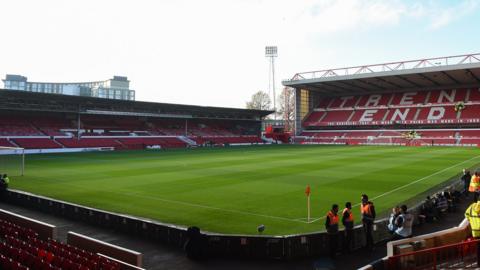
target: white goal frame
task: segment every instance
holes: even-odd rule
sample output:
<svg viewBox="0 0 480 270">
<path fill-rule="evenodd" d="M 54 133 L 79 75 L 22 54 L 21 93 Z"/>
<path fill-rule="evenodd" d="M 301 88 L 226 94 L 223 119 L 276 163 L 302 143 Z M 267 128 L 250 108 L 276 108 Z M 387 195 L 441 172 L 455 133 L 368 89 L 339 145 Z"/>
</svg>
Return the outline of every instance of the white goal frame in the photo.
<svg viewBox="0 0 480 270">
<path fill-rule="evenodd" d="M 21 176 L 24 176 L 25 168 L 25 149 L 20 147 L 10 147 L 0 146 L 0 155 L 21 155 Z"/>
</svg>

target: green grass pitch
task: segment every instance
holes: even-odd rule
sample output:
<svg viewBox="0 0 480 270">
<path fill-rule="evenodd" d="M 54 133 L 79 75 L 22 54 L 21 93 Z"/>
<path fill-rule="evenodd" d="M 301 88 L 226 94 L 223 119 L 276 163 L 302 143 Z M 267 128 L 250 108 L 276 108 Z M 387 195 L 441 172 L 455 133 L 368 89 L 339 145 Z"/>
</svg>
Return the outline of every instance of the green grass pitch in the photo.
<svg viewBox="0 0 480 270">
<path fill-rule="evenodd" d="M 404 201 L 458 174 L 462 169 L 474 166 L 480 162 L 480 151 L 475 148 L 437 147 L 329 146 L 284 146 L 235 147 L 218 149 L 206 149 L 58 154 L 29 155 L 26 159 L 26 176 L 11 177 L 11 188 L 18 189 L 96 208 L 147 218 L 167 223 L 189 226 L 195 225 L 206 231 L 239 234 L 256 234 L 256 227 L 262 223 L 266 226 L 265 235 L 283 235 L 319 231 L 324 229 L 324 216 L 333 203 L 338 203 L 341 210 L 346 200 L 358 204 L 361 193 L 367 193 L 374 201 L 378 212 L 383 212 L 400 202 Z M 311 201 L 313 222 L 307 223 L 306 197 L 304 191 L 307 184 L 311 185 L 312 194 Z M 359 207 L 355 206 L 355 218 L 359 218 Z"/>
</svg>

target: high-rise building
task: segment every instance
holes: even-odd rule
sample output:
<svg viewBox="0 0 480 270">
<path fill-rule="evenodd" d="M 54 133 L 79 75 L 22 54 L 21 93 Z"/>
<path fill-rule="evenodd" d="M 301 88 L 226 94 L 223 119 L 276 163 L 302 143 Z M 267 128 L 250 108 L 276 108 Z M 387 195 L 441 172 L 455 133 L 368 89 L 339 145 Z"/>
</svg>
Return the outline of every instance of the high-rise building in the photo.
<svg viewBox="0 0 480 270">
<path fill-rule="evenodd" d="M 130 100 L 135 100 L 135 91 L 130 89 L 129 88 L 129 80 L 123 76 L 114 76 L 113 79 L 109 79 L 104 81 L 82 82 L 78 83 L 61 83 L 39 82 L 29 82 L 25 76 L 7 74 L 4 80 L 4 89 L 11 90 L 19 90 L 23 91 L 47 93 L 69 95 L 94 97 L 111 99 Z"/>
</svg>

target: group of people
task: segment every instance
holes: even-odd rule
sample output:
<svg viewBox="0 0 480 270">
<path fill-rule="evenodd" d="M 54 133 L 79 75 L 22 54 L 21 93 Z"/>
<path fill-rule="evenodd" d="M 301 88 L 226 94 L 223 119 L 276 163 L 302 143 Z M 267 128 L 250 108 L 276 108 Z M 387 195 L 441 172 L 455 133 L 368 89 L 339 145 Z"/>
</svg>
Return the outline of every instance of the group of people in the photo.
<svg viewBox="0 0 480 270">
<path fill-rule="evenodd" d="M 338 248 L 339 226 L 340 222 L 344 226 L 343 249 L 344 252 L 351 252 L 354 246 L 354 224 L 355 220 L 352 211 L 352 206 L 351 202 L 346 202 L 340 218 L 339 213 L 339 207 L 337 204 L 333 204 L 331 210 L 327 213 L 326 218 L 325 225 L 327 232 L 329 243 L 330 256 L 335 257 Z M 402 205 L 402 206 L 394 208 L 389 220 L 388 228 L 392 235 L 391 240 L 395 240 L 412 237 L 413 215 L 409 213 L 406 205 Z M 368 195 L 364 194 L 361 197 L 360 211 L 361 209 L 361 217 L 366 243 L 365 249 L 372 251 L 374 247 L 373 237 L 374 223 L 376 216 L 375 208 L 373 202 L 369 200 Z"/>
<path fill-rule="evenodd" d="M 397 240 L 412 237 L 412 228 L 414 219 L 412 214 L 408 213 L 408 209 L 406 205 L 401 206 L 397 206 L 392 209 L 392 212 L 389 218 L 389 221 L 387 226 L 388 230 L 392 236 L 390 240 Z"/>
<path fill-rule="evenodd" d="M 440 219 L 445 213 L 450 212 L 454 212 L 457 204 L 459 202 L 462 195 L 460 191 L 456 190 L 453 191 L 449 189 L 447 189 L 432 196 L 427 196 L 425 200 L 422 205 L 420 215 L 421 220 L 429 223 Z"/>
<path fill-rule="evenodd" d="M 473 193 L 473 203 L 466 209 L 465 216 L 469 221 L 472 232 L 472 236 L 478 240 L 480 237 L 480 203 L 479 199 L 480 191 L 480 172 L 476 171 L 473 176 L 470 173 L 470 172 L 464 169 L 463 174 L 461 178 L 464 184 L 464 193 L 467 197 L 469 193 Z"/>
<path fill-rule="evenodd" d="M 366 247 L 369 251 L 373 249 L 373 231 L 374 221 L 376 216 L 374 204 L 369 200 L 367 195 L 363 194 L 361 197 L 361 218 L 366 239 Z M 339 210 L 339 206 L 337 204 L 333 204 L 331 209 L 327 214 L 325 224 L 329 240 L 330 254 L 334 258 L 338 249 L 337 243 L 338 245 L 339 228 L 340 218 L 338 214 Z M 354 243 L 354 216 L 352 212 L 352 206 L 351 202 L 346 202 L 345 207 L 342 212 L 341 217 L 341 222 L 345 229 L 344 234 L 343 248 L 344 252 L 348 252 L 352 251 Z"/>
</svg>

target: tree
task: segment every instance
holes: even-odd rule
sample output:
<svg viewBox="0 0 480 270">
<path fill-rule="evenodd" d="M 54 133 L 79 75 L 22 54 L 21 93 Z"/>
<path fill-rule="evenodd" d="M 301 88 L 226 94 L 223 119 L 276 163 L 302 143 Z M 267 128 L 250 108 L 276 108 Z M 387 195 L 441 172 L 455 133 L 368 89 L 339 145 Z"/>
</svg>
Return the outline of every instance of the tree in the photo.
<svg viewBox="0 0 480 270">
<path fill-rule="evenodd" d="M 271 101 L 269 96 L 266 92 L 260 91 L 259 91 L 252 95 L 251 100 L 246 103 L 246 107 L 247 109 L 266 110 L 270 110 L 271 108 Z"/>
<path fill-rule="evenodd" d="M 286 131 L 292 131 L 294 127 L 295 115 L 295 92 L 294 88 L 286 87 L 282 90 L 282 91 L 277 100 L 279 101 L 278 104 L 279 106 L 278 113 L 285 122 Z"/>
</svg>

